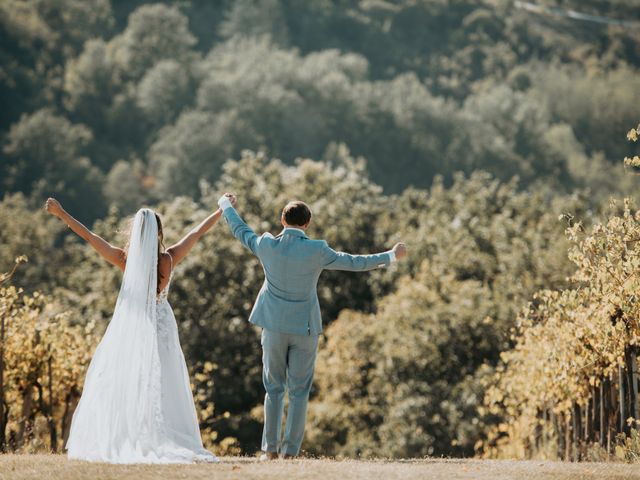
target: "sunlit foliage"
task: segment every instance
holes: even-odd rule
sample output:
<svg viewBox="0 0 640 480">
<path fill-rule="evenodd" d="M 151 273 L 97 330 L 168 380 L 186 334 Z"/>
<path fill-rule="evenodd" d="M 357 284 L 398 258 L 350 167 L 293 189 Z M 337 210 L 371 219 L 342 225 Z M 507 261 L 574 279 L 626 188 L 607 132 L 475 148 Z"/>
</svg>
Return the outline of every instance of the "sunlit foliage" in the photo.
<svg viewBox="0 0 640 480">
<path fill-rule="evenodd" d="M 10 274 L 0 278 L 0 400 L 0 449 L 25 451 L 46 450 L 57 451 L 67 438 L 73 413 L 81 394 L 85 371 L 97 342 L 93 322 L 82 325 L 72 325 L 69 320 L 69 313 L 63 311 L 53 299 L 42 295 L 37 292 L 27 296 L 21 289 L 9 284 Z M 15 262 L 22 262 L 24 258 L 20 257 Z"/>
<path fill-rule="evenodd" d="M 26 320 L 23 343 L 45 338 L 37 357 L 24 353 L 34 369 L 48 368 L 48 344 L 64 352 L 56 331 L 64 332 L 78 349 L 77 366 L 57 388 L 55 377 L 69 367 L 53 359 L 52 393 L 26 395 L 30 414 L 10 427 L 21 448 L 50 449 L 52 429 L 37 423 L 53 417 L 59 449 L 69 418 L 60 414 L 62 390 L 81 387 L 82 368 L 112 312 L 121 276 L 41 210 L 42 200 L 53 194 L 75 215 L 113 243 L 122 244 L 127 216 L 146 204 L 158 210 L 164 219 L 167 246 L 213 210 L 220 191 L 235 191 L 243 215 L 256 230 L 278 233 L 280 208 L 293 197 L 308 201 L 315 215 L 309 235 L 325 238 L 334 248 L 361 253 L 380 251 L 403 239 L 411 251 L 408 262 L 364 275 L 328 272 L 321 279 L 319 293 L 327 329 L 322 346 L 306 450 L 321 454 L 404 456 L 473 454 L 475 444 L 489 455 L 532 453 L 530 438 L 540 418 L 568 423 L 596 385 L 585 386 L 585 378 L 551 379 L 554 404 L 546 403 L 540 368 L 562 368 L 565 376 L 583 367 L 591 378 L 613 378 L 606 391 L 614 392 L 621 345 L 632 337 L 617 331 L 632 308 L 630 284 L 618 291 L 604 263 L 620 275 L 630 273 L 634 242 L 621 249 L 622 236 L 634 229 L 634 209 L 625 207 L 596 227 L 589 226 L 611 194 L 628 195 L 636 191 L 637 144 L 617 141 L 637 120 L 639 30 L 533 14 L 509 0 L 376 1 L 188 0 L 178 2 L 51 0 L 0 1 L 0 271 L 9 270 L 15 258 L 25 253 L 31 260 L 17 270 L 4 294 Z M 220 452 L 252 452 L 259 448 L 261 397 L 259 332 L 245 322 L 263 278 L 259 264 L 220 226 L 208 234 L 176 272 L 171 298 L 178 320 L 206 444 Z M 606 18 L 638 19 L 638 0 L 545 2 Z M 580 342 L 586 339 L 615 356 L 592 364 Z M 527 356 L 562 341 L 564 354 L 529 364 Z M 518 404 L 526 374 L 533 377 L 531 400 Z M 27 369 L 21 385 L 44 386 L 49 376 L 30 383 Z M 494 396 L 513 382 L 513 397 Z M 573 221 L 569 240 L 562 233 L 565 219 Z M 569 285 L 566 279 L 576 267 L 581 277 Z M 479 410 L 488 385 L 489 406 Z M 640 134 L 636 127 L 627 134 L 634 143 Z M 74 335 L 90 328 L 82 343 Z M 545 429 L 547 451 L 553 434 Z M 605 342 L 595 332 L 611 332 Z"/>
</svg>

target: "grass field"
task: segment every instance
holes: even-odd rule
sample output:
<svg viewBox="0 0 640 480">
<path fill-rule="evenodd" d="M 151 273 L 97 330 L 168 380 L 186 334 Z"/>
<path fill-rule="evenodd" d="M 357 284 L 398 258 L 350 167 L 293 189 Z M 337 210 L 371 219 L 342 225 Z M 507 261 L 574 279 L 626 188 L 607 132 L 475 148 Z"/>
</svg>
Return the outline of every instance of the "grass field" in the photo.
<svg viewBox="0 0 640 480">
<path fill-rule="evenodd" d="M 588 463 L 569 463 L 538 461 L 502 461 L 435 459 L 404 461 L 358 461 L 310 460 L 282 461 L 262 463 L 253 458 L 226 457 L 216 464 L 178 465 L 159 466 L 155 465 L 131 465 L 123 466 L 69 461 L 62 455 L 9 455 L 0 455 L 0 480 L 11 479 L 65 480 L 92 479 L 171 480 L 175 479 L 204 480 L 296 479 L 311 480 L 328 480 L 419 479 L 423 480 L 438 479 L 446 480 L 469 479 L 479 480 L 520 479 L 546 480 L 551 479 L 592 479 L 596 480 L 615 479 L 640 479 L 640 467 L 622 464 Z"/>
</svg>

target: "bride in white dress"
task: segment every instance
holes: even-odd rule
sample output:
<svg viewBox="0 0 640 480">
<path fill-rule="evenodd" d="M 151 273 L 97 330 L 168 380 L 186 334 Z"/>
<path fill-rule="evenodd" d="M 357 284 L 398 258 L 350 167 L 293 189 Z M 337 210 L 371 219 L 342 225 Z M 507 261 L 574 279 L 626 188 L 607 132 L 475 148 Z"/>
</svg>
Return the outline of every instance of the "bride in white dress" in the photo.
<svg viewBox="0 0 640 480">
<path fill-rule="evenodd" d="M 173 268 L 185 257 L 201 236 L 217 223 L 222 213 L 219 209 L 173 246 L 162 252 L 163 231 L 159 216 L 149 209 L 140 209 L 133 219 L 128 248 L 122 249 L 111 245 L 68 214 L 55 199 L 47 199 L 46 210 L 62 220 L 68 227 L 85 240 L 106 260 L 122 270 L 124 275 L 113 316 L 88 368 L 81 398 L 74 414 L 67 444 L 68 458 L 113 463 L 190 463 L 196 461 L 216 462 L 218 458 L 203 448 L 185 360 L 179 342 L 176 320 L 167 299 Z"/>
</svg>

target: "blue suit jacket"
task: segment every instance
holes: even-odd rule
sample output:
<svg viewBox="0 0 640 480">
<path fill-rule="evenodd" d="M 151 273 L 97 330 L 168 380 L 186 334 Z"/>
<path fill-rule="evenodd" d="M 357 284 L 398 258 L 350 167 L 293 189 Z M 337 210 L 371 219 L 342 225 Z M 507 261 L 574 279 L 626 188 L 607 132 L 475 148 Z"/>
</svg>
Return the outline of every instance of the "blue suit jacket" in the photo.
<svg viewBox="0 0 640 480">
<path fill-rule="evenodd" d="M 303 335 L 318 335 L 322 330 L 322 323 L 317 291 L 317 283 L 322 270 L 366 271 L 389 265 L 392 257 L 388 252 L 371 255 L 352 255 L 335 251 L 329 247 L 326 241 L 309 239 L 302 231 L 286 229 L 279 235 L 275 237 L 268 232 L 259 237 L 241 218 L 234 208 L 226 208 L 223 214 L 234 236 L 260 259 L 265 273 L 265 281 L 259 293 L 249 318 L 250 322 L 265 329 L 283 333 Z"/>
</svg>

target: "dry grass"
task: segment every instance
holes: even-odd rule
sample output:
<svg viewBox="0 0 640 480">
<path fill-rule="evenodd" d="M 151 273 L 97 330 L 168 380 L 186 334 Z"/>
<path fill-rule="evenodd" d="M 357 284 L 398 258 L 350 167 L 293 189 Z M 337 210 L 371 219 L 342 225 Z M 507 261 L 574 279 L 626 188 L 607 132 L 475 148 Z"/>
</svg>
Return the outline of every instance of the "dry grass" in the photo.
<svg viewBox="0 0 640 480">
<path fill-rule="evenodd" d="M 280 461 L 260 463 L 255 458 L 224 457 L 219 464 L 175 465 L 162 466 L 154 465 L 113 465 L 69 461 L 62 455 L 9 455 L 0 455 L 0 480 L 11 479 L 65 480 L 96 479 L 167 480 L 171 479 L 208 480 L 292 479 L 327 480 L 419 479 L 423 480 L 438 479 L 454 480 L 461 479 L 487 480 L 510 479 L 533 479 L 537 480 L 564 479 L 640 479 L 640 467 L 621 464 L 587 463 L 578 464 L 540 461 L 499 461 L 431 459 L 411 461 L 356 461 L 310 460 Z"/>
</svg>

